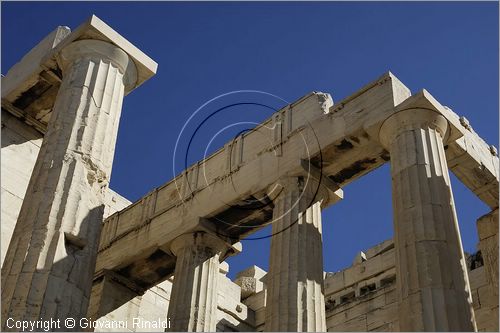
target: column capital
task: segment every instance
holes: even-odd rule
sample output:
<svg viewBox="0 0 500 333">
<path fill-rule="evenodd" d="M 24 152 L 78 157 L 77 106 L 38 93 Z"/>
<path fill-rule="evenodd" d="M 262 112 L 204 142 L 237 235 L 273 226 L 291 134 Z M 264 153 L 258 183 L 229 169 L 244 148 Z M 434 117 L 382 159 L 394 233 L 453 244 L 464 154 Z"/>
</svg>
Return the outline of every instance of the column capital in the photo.
<svg viewBox="0 0 500 333">
<path fill-rule="evenodd" d="M 397 105 L 393 109 L 379 115 L 363 126 L 369 135 L 382 144 L 386 149 L 390 148 L 390 144 L 397 135 L 403 131 L 413 130 L 424 127 L 437 130 L 440 134 L 445 144 L 458 139 L 463 136 L 466 130 L 460 122 L 458 115 L 454 113 L 451 109 L 438 102 L 429 92 L 424 89 L 408 98 Z"/>
<path fill-rule="evenodd" d="M 388 117 L 381 125 L 379 133 L 379 138 L 380 142 L 386 149 L 390 149 L 390 147 L 395 138 L 401 133 L 406 131 L 424 128 L 430 128 L 439 132 L 444 142 L 449 137 L 449 128 L 447 119 L 442 115 L 436 111 L 430 109 L 416 108 L 408 108 L 397 112 Z"/>
<path fill-rule="evenodd" d="M 125 86 L 125 91 L 127 92 L 133 89 L 136 85 L 138 76 L 136 66 L 134 62 L 125 51 L 115 45 L 101 40 L 86 39 L 75 41 L 67 45 L 60 51 L 56 57 L 58 63 L 64 74 L 72 65 L 82 59 L 87 59 L 94 60 L 97 62 L 102 61 L 111 63 L 118 68 L 123 75 L 123 82 Z"/>
<path fill-rule="evenodd" d="M 184 234 L 179 236 L 172 241 L 170 245 L 170 251 L 176 256 L 178 256 L 181 250 L 188 247 L 191 248 L 202 248 L 209 249 L 210 255 L 211 256 L 217 253 L 222 253 L 232 248 L 232 246 L 219 237 L 210 233 L 202 231 L 198 231 L 190 233 Z"/>
<path fill-rule="evenodd" d="M 324 204 L 328 202 L 330 198 L 330 194 L 327 187 L 308 174 L 296 176 L 285 176 L 280 178 L 273 184 L 269 188 L 267 192 L 268 196 L 274 201 L 282 197 L 287 193 L 294 192 L 298 192 L 301 199 L 311 200 L 311 204 L 321 201 Z"/>
</svg>

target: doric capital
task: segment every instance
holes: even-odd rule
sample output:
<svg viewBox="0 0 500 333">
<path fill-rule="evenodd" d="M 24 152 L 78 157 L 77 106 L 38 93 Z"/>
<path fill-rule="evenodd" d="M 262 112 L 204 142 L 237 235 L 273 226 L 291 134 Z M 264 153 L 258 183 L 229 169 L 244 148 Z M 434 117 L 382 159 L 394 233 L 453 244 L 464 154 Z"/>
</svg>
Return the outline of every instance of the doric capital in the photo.
<svg viewBox="0 0 500 333">
<path fill-rule="evenodd" d="M 329 192 L 327 187 L 308 174 L 297 176 L 289 176 L 280 178 L 279 180 L 269 187 L 268 195 L 272 200 L 276 200 L 291 192 L 297 192 L 298 200 L 306 200 L 312 203 L 319 202 L 327 203 L 329 199 Z"/>
<path fill-rule="evenodd" d="M 170 250 L 174 255 L 178 256 L 182 249 L 189 248 L 197 250 L 203 250 L 210 256 L 224 253 L 231 248 L 231 245 L 226 242 L 219 237 L 210 233 L 202 231 L 198 231 L 189 233 L 179 236 L 173 240 L 170 246 Z"/>
<path fill-rule="evenodd" d="M 444 141 L 449 134 L 448 131 L 448 122 L 445 117 L 436 111 L 428 109 L 415 108 L 404 109 L 393 114 L 383 122 L 379 132 L 379 139 L 381 143 L 386 149 L 390 150 L 391 144 L 397 136 L 403 132 L 411 130 L 431 128 L 440 133 Z"/>
<path fill-rule="evenodd" d="M 133 60 L 120 48 L 110 43 L 99 40 L 85 39 L 87 40 L 78 40 L 64 47 L 57 56 L 57 61 L 64 74 L 76 63 L 82 59 L 88 59 L 96 61 L 98 63 L 101 61 L 110 63 L 117 67 L 123 75 L 123 83 L 127 92 L 135 87 L 137 80 L 137 69 Z"/>
</svg>

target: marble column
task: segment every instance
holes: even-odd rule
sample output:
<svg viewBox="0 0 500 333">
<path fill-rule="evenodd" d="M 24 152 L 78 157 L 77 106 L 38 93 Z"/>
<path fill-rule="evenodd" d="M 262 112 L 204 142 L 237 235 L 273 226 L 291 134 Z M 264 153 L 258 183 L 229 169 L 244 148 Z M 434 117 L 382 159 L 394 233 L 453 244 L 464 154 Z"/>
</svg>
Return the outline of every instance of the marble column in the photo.
<svg viewBox="0 0 500 333">
<path fill-rule="evenodd" d="M 279 182 L 283 187 L 281 194 L 274 201 L 273 221 L 269 272 L 266 278 L 267 283 L 266 318 L 266 331 L 326 331 L 323 271 L 321 209 L 321 205 L 325 192 L 317 187 L 317 183 L 306 177 L 292 177 Z"/>
<path fill-rule="evenodd" d="M 436 112 L 426 109 L 408 109 L 396 113 L 387 119 L 383 124 L 380 131 L 380 140 L 390 153 L 392 182 L 398 295 L 399 299 L 399 322 L 401 331 L 474 331 L 476 328 L 466 267 L 457 220 L 443 141 L 447 137 L 448 123 L 443 116 Z"/>
<path fill-rule="evenodd" d="M 230 246 L 217 236 L 204 232 L 197 232 L 181 235 L 173 241 L 170 248 L 173 254 L 177 257 L 171 296 L 168 311 L 168 318 L 171 324 L 169 331 L 202 332 L 212 332 L 216 331 L 217 317 L 218 280 L 220 261 Z"/>
<path fill-rule="evenodd" d="M 91 288 L 104 205 L 104 195 L 108 186 L 124 93 L 135 84 L 137 75 L 135 65 L 125 52 L 110 43 L 94 40 L 80 40 L 67 45 L 59 54 L 57 61 L 64 74 L 48 126 L 26 193 L 2 269 L 2 329 L 7 330 L 6 319 L 11 318 L 16 320 L 63 319 L 70 317 L 77 320 L 86 314 Z M 73 329 L 81 331 L 78 325 Z"/>
</svg>

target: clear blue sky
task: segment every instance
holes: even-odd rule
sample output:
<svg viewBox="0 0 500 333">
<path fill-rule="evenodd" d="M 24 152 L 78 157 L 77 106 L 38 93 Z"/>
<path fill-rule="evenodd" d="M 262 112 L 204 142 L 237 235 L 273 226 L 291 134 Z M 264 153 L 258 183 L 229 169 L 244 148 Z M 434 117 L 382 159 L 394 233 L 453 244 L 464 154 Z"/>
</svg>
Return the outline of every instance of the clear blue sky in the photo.
<svg viewBox="0 0 500 333">
<path fill-rule="evenodd" d="M 275 94 L 291 103 L 312 90 L 331 93 L 335 101 L 339 101 L 388 70 L 392 71 L 414 92 L 426 88 L 443 104 L 469 119 L 475 130 L 488 142 L 498 146 L 498 47 L 498 2 L 342 3 L 202 3 L 132 2 L 94 3 L 54 2 L 50 3 L 2 2 L 2 74 L 6 72 L 20 57 L 59 24 L 74 28 L 94 13 L 159 63 L 158 75 L 125 98 L 111 183 L 112 188 L 131 200 L 135 200 L 173 177 L 172 156 L 177 135 L 187 118 L 206 101 L 225 92 L 241 89 L 255 89 Z M 325 271 L 334 271 L 349 265 L 357 252 L 393 237 L 389 165 L 385 166 L 344 188 L 345 200 L 324 211 L 323 218 Z M 475 220 L 489 209 L 453 177 L 453 185 L 464 246 L 467 251 L 474 251 L 477 241 Z M 215 118 L 204 127 L 193 143 L 193 149 L 189 156 L 189 163 L 201 158 L 205 145 L 214 132 L 234 121 L 259 121 L 272 114 L 268 109 L 243 107 Z M 267 269 L 270 241 L 266 239 L 261 241 L 243 241 L 244 252 L 230 260 L 232 275 L 253 263 Z M 235 133 L 228 131 L 214 142 L 214 150 Z M 277 100 L 263 98 L 276 107 L 282 106 Z M 263 96 L 247 96 L 255 102 Z M 268 229 L 258 233 L 263 236 Z"/>
</svg>

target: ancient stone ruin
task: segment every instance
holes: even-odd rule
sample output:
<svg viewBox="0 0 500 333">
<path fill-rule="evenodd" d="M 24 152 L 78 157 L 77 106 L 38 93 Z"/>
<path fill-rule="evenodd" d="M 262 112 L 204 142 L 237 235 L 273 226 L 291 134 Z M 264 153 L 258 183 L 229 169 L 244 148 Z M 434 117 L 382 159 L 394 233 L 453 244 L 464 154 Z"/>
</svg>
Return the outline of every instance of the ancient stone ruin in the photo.
<svg viewBox="0 0 500 333">
<path fill-rule="evenodd" d="M 336 104 L 327 93 L 313 92 L 284 107 L 250 132 L 244 133 L 204 160 L 189 167 L 177 177 L 133 203 L 108 188 L 123 98 L 155 74 L 158 64 L 95 16 L 74 30 L 59 26 L 11 68 L 2 81 L 2 330 L 13 330 L 12 321 L 77 319 L 75 330 L 118 331 L 164 331 L 161 327 L 138 327 L 132 322 L 139 317 L 150 324 L 159 318 L 168 319 L 172 331 L 498 331 L 498 197 L 499 161 L 496 149 L 483 141 L 468 123 L 424 90 L 415 95 L 390 72 L 383 75 Z M 321 210 L 343 199 L 343 187 L 385 163 L 391 164 L 395 237 L 356 255 L 352 267 L 336 273 L 323 272 Z M 479 252 L 467 257 L 463 253 L 449 175 L 449 170 L 492 210 L 478 219 Z M 225 276 L 229 268 L 224 259 L 243 251 L 239 241 L 272 222 L 272 234 L 269 273 L 255 266 L 240 272 L 234 282 Z M 83 319 L 98 320 L 85 328 Z"/>
</svg>

